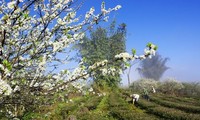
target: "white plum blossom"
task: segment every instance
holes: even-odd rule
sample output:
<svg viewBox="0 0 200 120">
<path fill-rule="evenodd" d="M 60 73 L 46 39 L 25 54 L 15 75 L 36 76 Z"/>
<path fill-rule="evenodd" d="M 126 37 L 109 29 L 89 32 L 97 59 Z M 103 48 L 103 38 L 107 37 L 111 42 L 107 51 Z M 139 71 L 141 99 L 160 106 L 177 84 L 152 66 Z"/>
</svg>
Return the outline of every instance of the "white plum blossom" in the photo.
<svg viewBox="0 0 200 120">
<path fill-rule="evenodd" d="M 57 23 L 60 25 L 65 25 L 67 23 L 65 22 L 60 18 L 58 18 Z"/>
<path fill-rule="evenodd" d="M 107 21 L 109 17 L 108 16 L 110 12 L 120 9 L 120 4 L 113 8 L 105 9 L 105 3 L 102 3 L 101 9 L 99 13 L 94 13 L 99 11 L 93 7 L 84 15 L 82 19 L 76 15 L 77 8 L 73 6 L 73 0 L 34 0 L 30 1 L 20 0 L 9 0 L 12 2 L 7 2 L 4 0 L 0 2 L 1 13 L 0 28 L 0 36 L 4 42 L 0 42 L 0 50 L 3 54 L 0 54 L 0 96 L 11 95 L 11 98 L 15 99 L 16 95 L 20 93 L 19 97 L 25 98 L 24 103 L 27 97 L 23 95 L 39 95 L 29 99 L 31 99 L 36 103 L 40 104 L 39 97 L 47 96 L 51 97 L 51 95 L 57 92 L 61 92 L 63 90 L 69 89 L 69 85 L 71 85 L 77 89 L 82 91 L 86 81 L 91 75 L 96 74 L 95 71 L 105 67 L 110 62 L 107 60 L 99 61 L 88 67 L 80 64 L 74 68 L 68 68 L 71 60 L 71 47 L 77 42 L 84 37 L 86 31 L 92 26 L 103 20 Z M 121 58 L 125 61 L 133 60 L 140 58 L 126 53 L 122 53 L 114 57 Z M 102 70 L 106 74 L 110 74 L 114 76 L 116 73 L 121 72 L 121 70 L 117 71 L 113 68 L 106 67 L 108 68 Z M 156 46 L 151 44 L 150 49 L 150 54 L 154 55 Z M 7 103 L 12 102 L 12 100 L 6 100 Z M 18 113 L 14 109 L 11 113 Z M 7 60 L 5 64 L 1 62 Z"/>
<path fill-rule="evenodd" d="M 146 59 L 145 55 L 141 55 L 140 54 L 139 59 L 144 60 L 142 59 Z"/>
<path fill-rule="evenodd" d="M 92 92 L 93 92 L 93 88 L 92 87 L 87 91 Z"/>
<path fill-rule="evenodd" d="M 7 4 L 7 5 L 9 9 L 14 9 L 14 7 L 16 3 L 16 1 L 12 1 Z"/>
<path fill-rule="evenodd" d="M 122 58 L 124 62 L 125 61 L 130 60 L 134 57 L 133 56 L 126 52 L 125 53 L 121 53 L 117 55 L 115 55 L 115 58 L 120 59 Z"/>
<path fill-rule="evenodd" d="M 13 90 L 13 92 L 21 91 L 20 90 L 20 88 L 17 84 Z"/>
<path fill-rule="evenodd" d="M 117 5 L 114 9 L 115 10 L 117 10 L 121 8 L 122 6 L 121 5 Z"/>
<path fill-rule="evenodd" d="M 0 96 L 3 95 L 7 96 L 10 95 L 11 95 L 12 91 L 12 89 L 9 84 L 6 84 L 8 83 L 0 79 Z"/>
<path fill-rule="evenodd" d="M 118 60 L 123 60 L 125 62 L 130 60 L 135 61 L 133 60 L 138 59 L 142 60 L 147 58 L 147 57 L 151 58 L 153 55 L 154 57 L 156 52 L 157 46 L 151 43 L 148 43 L 147 48 L 144 49 L 144 54 L 139 56 L 135 55 L 135 53 L 132 55 L 131 55 L 128 53 L 121 53 L 117 55 L 115 55 L 115 58 Z"/>
<path fill-rule="evenodd" d="M 88 69 L 93 70 L 101 66 L 103 66 L 107 64 L 108 62 L 108 60 L 104 60 L 100 62 L 97 62 L 91 66 L 88 67 L 90 68 Z"/>
</svg>

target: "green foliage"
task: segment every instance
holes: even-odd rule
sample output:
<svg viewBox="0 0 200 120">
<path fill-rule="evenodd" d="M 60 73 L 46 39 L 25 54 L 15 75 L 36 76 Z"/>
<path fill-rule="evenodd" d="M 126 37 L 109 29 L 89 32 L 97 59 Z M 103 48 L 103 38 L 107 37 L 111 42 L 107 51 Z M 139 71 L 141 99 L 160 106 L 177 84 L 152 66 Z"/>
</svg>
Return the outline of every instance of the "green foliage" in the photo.
<svg viewBox="0 0 200 120">
<path fill-rule="evenodd" d="M 158 54 L 156 54 L 156 55 L 151 58 L 152 59 L 148 58 L 140 62 L 140 67 L 138 68 L 137 69 L 141 76 L 145 78 L 150 78 L 156 80 L 160 80 L 160 79 L 164 73 L 165 71 L 169 69 L 170 68 L 166 66 L 167 60 L 168 62 L 169 58 L 162 58 L 162 56 Z M 147 46 L 149 46 L 152 44 L 150 43 L 149 42 Z"/>
<path fill-rule="evenodd" d="M 86 107 L 90 110 L 93 110 L 97 108 L 97 106 L 102 99 L 104 97 L 95 96 L 93 97 L 92 97 L 83 105 Z"/>
<path fill-rule="evenodd" d="M 196 113 L 200 113 L 200 107 L 192 105 L 188 105 L 187 103 L 183 104 L 183 103 L 176 102 L 163 100 L 155 97 L 151 97 L 151 101 L 152 101 L 166 107 L 174 108 L 182 110 L 187 112 Z"/>
<path fill-rule="evenodd" d="M 110 108 L 109 106 L 110 112 L 110 113 L 115 119 L 126 120 L 130 120 L 135 119 L 140 120 L 144 120 L 155 119 L 153 120 L 159 119 L 153 116 L 149 115 L 148 115 L 144 113 L 139 108 L 138 110 L 135 106 L 128 104 L 124 99 L 123 100 L 119 94 L 115 93 L 116 94 L 111 94 L 109 97 L 109 102 Z"/>
<path fill-rule="evenodd" d="M 98 62 L 106 59 L 111 62 L 109 65 L 105 66 L 106 70 L 108 68 L 113 68 L 117 70 L 120 68 L 122 68 L 122 64 L 124 64 L 120 61 L 115 62 L 115 55 L 120 53 L 125 52 L 126 46 L 125 44 L 126 28 L 125 24 L 121 24 L 117 29 L 115 26 L 115 21 L 113 21 L 110 26 L 110 28 L 109 30 L 105 28 L 99 27 L 95 30 L 94 31 L 90 31 L 90 37 L 86 37 L 86 36 L 82 39 L 82 43 L 78 43 L 75 47 L 78 51 L 78 57 L 80 57 L 84 59 L 82 60 L 85 66 L 89 66 L 95 64 L 93 63 Z M 118 71 L 116 71 L 114 76 L 112 75 L 102 75 L 100 70 L 97 70 L 94 72 L 99 73 L 92 77 L 93 78 L 95 82 L 99 82 L 100 85 L 103 82 L 101 81 L 106 81 L 106 84 L 108 84 L 108 86 L 116 86 L 120 83 L 119 82 L 121 79 Z"/>
<path fill-rule="evenodd" d="M 169 78 L 165 80 L 159 87 L 160 91 L 167 94 L 174 94 L 178 95 L 179 91 L 180 90 L 184 88 L 183 84 L 179 81 L 176 81 L 178 80 L 171 78 Z"/>
<path fill-rule="evenodd" d="M 199 114 L 189 113 L 186 112 L 181 110 L 169 107 L 163 106 L 160 104 L 156 103 L 153 101 L 148 101 L 141 99 L 140 99 L 138 103 L 138 105 L 142 108 L 146 110 L 150 113 L 158 116 L 162 118 L 169 119 L 185 120 L 196 119 L 198 119 L 200 116 Z"/>
<path fill-rule="evenodd" d="M 135 55 L 136 53 L 136 49 L 132 49 L 132 54 Z"/>
<path fill-rule="evenodd" d="M 5 67 L 10 71 L 12 70 L 12 67 L 11 62 L 10 64 L 7 60 L 3 60 L 3 62 L 2 62 Z"/>
<path fill-rule="evenodd" d="M 196 82 L 192 83 L 182 83 L 184 87 L 185 88 L 181 90 L 179 94 L 183 96 L 193 97 L 197 97 L 200 96 L 200 83 L 199 82 L 195 83 Z"/>
<path fill-rule="evenodd" d="M 155 97 L 161 99 L 165 101 L 168 101 L 178 103 L 184 105 L 199 106 L 200 106 L 200 103 L 199 98 L 197 99 L 189 97 L 179 97 L 172 95 L 167 95 L 167 98 L 165 94 L 156 94 L 158 95 L 154 94 Z"/>
<path fill-rule="evenodd" d="M 34 119 L 41 120 L 64 119 L 68 119 L 71 117 L 77 118 L 79 120 L 89 120 L 87 119 L 96 120 L 133 120 L 131 119 L 140 120 L 146 120 L 169 119 L 185 120 L 196 119 L 200 119 L 199 107 L 195 105 L 199 105 L 200 101 L 196 99 L 180 97 L 171 96 L 164 94 L 150 94 L 150 101 L 145 100 L 140 98 L 138 102 L 137 107 L 131 103 L 130 105 L 125 98 L 130 96 L 132 92 L 125 90 L 117 89 L 119 90 L 112 90 L 112 93 L 107 93 L 106 96 L 97 96 L 91 95 L 74 98 L 73 102 L 67 103 L 61 102 L 57 102 L 52 105 L 47 106 L 40 106 L 37 111 L 26 113 L 23 119 L 25 120 Z"/>
</svg>

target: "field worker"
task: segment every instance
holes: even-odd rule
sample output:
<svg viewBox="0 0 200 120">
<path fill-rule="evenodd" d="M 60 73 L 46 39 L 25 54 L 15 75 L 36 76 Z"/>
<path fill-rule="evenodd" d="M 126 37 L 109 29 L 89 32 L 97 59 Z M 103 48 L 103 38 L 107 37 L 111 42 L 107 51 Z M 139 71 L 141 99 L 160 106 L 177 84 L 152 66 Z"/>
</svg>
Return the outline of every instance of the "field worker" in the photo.
<svg viewBox="0 0 200 120">
<path fill-rule="evenodd" d="M 156 93 L 156 91 L 154 87 L 152 85 L 152 92 L 155 93 Z"/>
<path fill-rule="evenodd" d="M 148 92 L 146 88 L 144 88 L 143 90 L 144 94 L 143 92 L 144 95 L 144 98 L 148 100 L 149 100 L 149 97 Z"/>
<path fill-rule="evenodd" d="M 129 96 L 132 98 L 133 102 L 133 104 L 137 103 L 139 99 L 139 95 L 137 94 L 133 94 Z"/>
</svg>

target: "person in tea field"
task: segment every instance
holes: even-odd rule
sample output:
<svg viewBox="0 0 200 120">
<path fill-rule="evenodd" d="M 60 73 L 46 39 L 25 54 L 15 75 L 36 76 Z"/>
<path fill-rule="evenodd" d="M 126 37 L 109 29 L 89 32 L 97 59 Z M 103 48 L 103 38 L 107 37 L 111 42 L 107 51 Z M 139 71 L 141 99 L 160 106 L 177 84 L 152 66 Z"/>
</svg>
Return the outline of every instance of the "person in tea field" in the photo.
<svg viewBox="0 0 200 120">
<path fill-rule="evenodd" d="M 144 98 L 148 100 L 149 100 L 149 94 L 146 88 L 143 89 Z"/>
<path fill-rule="evenodd" d="M 132 98 L 133 104 L 137 103 L 139 99 L 140 96 L 137 94 L 133 94 L 129 96 Z"/>
<path fill-rule="evenodd" d="M 156 93 L 156 91 L 154 87 L 152 85 L 152 93 Z"/>
</svg>

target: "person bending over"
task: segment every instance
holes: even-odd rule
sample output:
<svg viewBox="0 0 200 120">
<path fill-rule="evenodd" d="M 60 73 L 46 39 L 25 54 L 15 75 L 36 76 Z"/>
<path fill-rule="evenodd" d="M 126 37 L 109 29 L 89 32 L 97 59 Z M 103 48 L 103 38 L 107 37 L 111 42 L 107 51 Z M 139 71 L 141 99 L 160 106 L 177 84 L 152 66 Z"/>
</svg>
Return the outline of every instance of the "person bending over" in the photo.
<svg viewBox="0 0 200 120">
<path fill-rule="evenodd" d="M 139 95 L 137 94 L 133 94 L 129 96 L 132 98 L 133 104 L 137 103 L 139 99 Z"/>
</svg>

